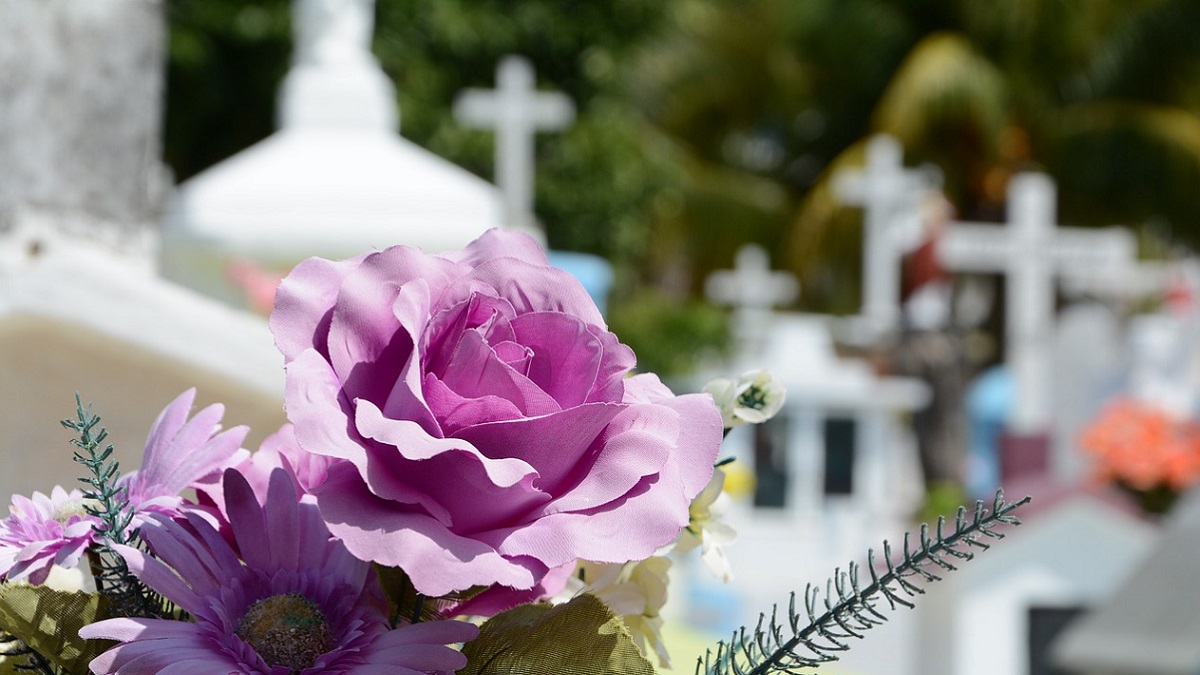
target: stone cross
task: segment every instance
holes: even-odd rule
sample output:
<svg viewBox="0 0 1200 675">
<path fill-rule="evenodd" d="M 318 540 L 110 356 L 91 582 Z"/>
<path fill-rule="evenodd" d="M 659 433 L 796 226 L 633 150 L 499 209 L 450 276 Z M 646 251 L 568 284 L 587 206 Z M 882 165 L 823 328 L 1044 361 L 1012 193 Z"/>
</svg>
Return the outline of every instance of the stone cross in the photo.
<svg viewBox="0 0 1200 675">
<path fill-rule="evenodd" d="M 561 130 L 570 125 L 574 118 L 574 105 L 565 94 L 554 92 L 537 92 L 533 67 L 528 60 L 519 56 L 506 56 L 497 66 L 497 90 L 468 89 L 457 95 L 453 108 L 454 115 L 463 124 L 471 127 L 494 128 L 496 133 L 495 179 L 505 198 L 505 222 L 508 226 L 529 230 L 535 227 L 533 216 L 534 134 L 540 130 Z"/>
<path fill-rule="evenodd" d="M 795 300 L 799 292 L 799 284 L 791 274 L 771 271 L 767 252 L 760 245 L 746 244 L 737 251 L 733 270 L 721 270 L 714 272 L 707 278 L 705 286 L 706 295 L 715 302 L 734 306 L 734 333 L 744 354 L 756 354 L 764 342 L 764 338 L 769 328 L 771 311 L 774 306 L 785 305 Z"/>
<path fill-rule="evenodd" d="M 867 164 L 865 170 L 843 170 L 836 175 L 834 189 L 847 204 L 861 205 L 864 210 L 862 314 L 874 331 L 885 331 L 895 327 L 900 317 L 900 259 L 902 254 L 897 229 L 907 224 L 910 228 L 919 228 L 920 205 L 928 190 L 934 187 L 927 171 L 904 169 L 902 147 L 893 137 L 878 134 L 870 140 L 867 147 Z"/>
<path fill-rule="evenodd" d="M 1016 387 L 1010 430 L 1020 434 L 1035 434 L 1049 431 L 1052 402 L 1050 373 L 1053 365 L 1050 361 L 1056 276 L 1087 272 L 1127 264 L 1135 255 L 1135 242 L 1129 232 L 1121 229 L 1059 228 L 1055 223 L 1055 183 L 1045 174 L 1029 173 L 1014 175 L 1008 187 L 1008 225 L 956 223 L 947 228 L 938 243 L 938 258 L 948 270 L 1005 274 L 1007 280 L 1005 349 Z"/>
</svg>

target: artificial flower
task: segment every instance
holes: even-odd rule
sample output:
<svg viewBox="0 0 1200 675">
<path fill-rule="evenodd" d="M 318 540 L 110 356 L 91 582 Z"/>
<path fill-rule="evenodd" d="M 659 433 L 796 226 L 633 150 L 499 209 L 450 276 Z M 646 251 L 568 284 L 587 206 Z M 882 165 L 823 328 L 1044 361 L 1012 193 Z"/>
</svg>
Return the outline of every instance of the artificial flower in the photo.
<svg viewBox="0 0 1200 675">
<path fill-rule="evenodd" d="M 581 559 L 618 562 L 643 559 L 675 538 L 688 521 L 688 504 L 707 485 L 721 438 L 720 415 L 707 394 L 676 396 L 653 375 L 628 376 L 635 363 L 633 352 L 609 332 L 595 304 L 574 277 L 549 265 L 544 252 L 531 237 L 511 231 L 491 230 L 455 255 L 428 255 L 412 247 L 393 247 L 341 262 L 313 258 L 299 265 L 280 285 L 270 324 L 286 362 L 286 407 L 301 449 L 338 459 L 314 493 L 330 529 L 359 558 L 403 568 L 418 590 L 433 597 L 470 587 L 497 584 L 519 590 L 536 587 L 551 570 Z"/>
<path fill-rule="evenodd" d="M 248 431 L 248 427 L 240 426 L 221 431 L 220 423 L 225 408 L 220 404 L 212 404 L 188 419 L 197 391 L 193 388 L 182 393 L 162 410 L 152 426 L 147 439 L 140 469 L 123 476 L 120 484 L 126 488 L 126 497 L 135 514 L 135 527 L 143 521 L 145 514 L 157 513 L 171 517 L 178 517 L 186 502 L 182 494 L 186 489 L 214 481 L 237 453 Z"/>
<path fill-rule="evenodd" d="M 773 375 L 766 371 L 751 371 L 743 374 L 736 379 L 724 378 L 717 378 L 711 381 L 705 386 L 704 391 L 712 395 L 716 404 L 721 412 L 724 427 L 728 429 L 748 423 L 761 423 L 775 416 L 782 407 L 785 397 L 785 390 L 781 382 Z"/>
<path fill-rule="evenodd" d="M 1093 471 L 1098 478 L 1120 481 L 1136 490 L 1145 490 L 1161 486 L 1179 493 L 1200 481 L 1200 424 L 1189 418 L 1181 418 L 1155 406 L 1132 399 L 1122 398 L 1111 402 L 1081 434 L 1080 445 L 1094 460 Z"/>
<path fill-rule="evenodd" d="M 554 599 L 564 601 L 583 591 L 598 597 L 620 618 L 630 632 L 635 644 L 647 659 L 652 651 L 663 668 L 670 668 L 670 657 L 662 636 L 663 619 L 660 613 L 668 598 L 668 575 L 672 562 L 665 556 L 652 556 L 644 560 L 620 564 L 580 561 L 569 585 Z"/>
<path fill-rule="evenodd" d="M 7 581 L 25 580 L 34 585 L 44 584 L 55 567 L 74 568 L 87 548 L 94 540 L 94 526 L 99 519 L 88 514 L 82 493 L 78 490 L 67 491 L 56 485 L 49 496 L 35 491 L 31 498 L 13 495 L 9 516 L 0 522 L 0 577 Z"/>
<path fill-rule="evenodd" d="M 295 487 L 284 471 L 273 472 L 265 503 L 260 505 L 250 486 L 235 470 L 224 473 L 225 499 L 237 552 L 199 513 L 184 513 L 185 524 L 159 516 L 149 517 L 141 532 L 157 559 L 125 545 L 116 547 L 138 579 L 191 615 L 192 621 L 117 617 L 88 625 L 79 633 L 83 638 L 115 640 L 121 642 L 92 661 L 89 668 L 98 675 L 137 675 L 141 674 L 208 675 L 226 673 L 245 675 L 374 674 L 450 673 L 466 665 L 465 656 L 446 645 L 474 638 L 478 629 L 464 622 L 437 621 L 391 629 L 380 601 L 380 591 L 369 564 L 352 557 L 341 543 L 331 538 L 314 504 L 297 499 Z"/>
<path fill-rule="evenodd" d="M 694 499 L 689 511 L 690 517 L 689 525 L 681 532 L 674 549 L 676 552 L 685 553 L 700 547 L 702 560 L 713 574 L 725 582 L 732 580 L 732 567 L 724 553 L 724 547 L 733 542 L 736 537 L 736 531 L 722 519 L 729 507 L 730 499 L 724 491 L 725 473 L 718 467 L 706 488 Z"/>
</svg>

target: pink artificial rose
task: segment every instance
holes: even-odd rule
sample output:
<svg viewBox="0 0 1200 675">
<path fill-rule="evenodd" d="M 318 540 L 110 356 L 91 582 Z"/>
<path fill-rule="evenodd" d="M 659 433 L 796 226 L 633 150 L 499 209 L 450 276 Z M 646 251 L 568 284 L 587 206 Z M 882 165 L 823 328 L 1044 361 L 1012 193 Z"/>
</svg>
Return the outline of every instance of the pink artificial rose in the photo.
<svg viewBox="0 0 1200 675">
<path fill-rule="evenodd" d="M 480 585 L 553 591 L 548 571 L 584 559 L 608 563 L 642 559 L 673 540 L 688 522 L 688 504 L 708 483 L 722 436 L 721 415 L 708 394 L 676 396 L 653 375 L 627 376 L 635 363 L 634 353 L 611 333 L 583 287 L 570 275 L 551 266 L 533 238 L 509 231 L 491 230 L 458 253 L 433 256 L 403 245 L 338 262 L 312 258 L 299 265 L 280 285 L 270 325 L 287 364 L 286 406 L 300 448 L 335 459 L 322 483 L 312 488 L 331 531 L 359 558 L 405 569 L 418 590 L 433 597 Z"/>
</svg>

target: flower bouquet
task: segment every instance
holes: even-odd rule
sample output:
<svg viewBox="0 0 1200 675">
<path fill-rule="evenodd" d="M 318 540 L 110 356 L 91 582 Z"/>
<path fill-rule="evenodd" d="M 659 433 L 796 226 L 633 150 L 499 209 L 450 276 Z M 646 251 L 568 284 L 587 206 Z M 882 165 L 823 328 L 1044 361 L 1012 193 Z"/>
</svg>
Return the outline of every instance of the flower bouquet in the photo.
<svg viewBox="0 0 1200 675">
<path fill-rule="evenodd" d="M 1151 514 L 1162 514 L 1172 506 L 1179 495 L 1200 480 L 1200 425 L 1193 419 L 1173 414 L 1154 405 L 1131 398 L 1118 398 L 1107 405 L 1101 412 L 1081 433 L 1080 445 L 1093 460 L 1093 476 L 1100 481 L 1110 481 L 1135 497 L 1143 510 Z"/>
<path fill-rule="evenodd" d="M 765 420 L 782 405 L 782 392 L 765 372 L 715 382 L 703 393 L 676 395 L 652 374 L 634 374 L 635 354 L 612 334 L 581 285 L 548 262 L 532 238 L 493 230 L 456 254 L 430 255 L 402 245 L 339 262 L 310 258 L 280 283 L 269 323 L 285 360 L 287 423 L 252 452 L 242 448 L 246 428 L 221 429 L 219 404 L 192 414 L 193 390 L 165 407 L 150 430 L 140 468 L 122 475 L 97 417 L 77 399 L 76 416 L 62 423 L 73 432 L 84 488 L 14 497 L 9 517 L 0 523 L 0 673 L 129 675 L 507 673 L 654 673 L 649 657 L 668 663 L 659 635 L 670 557 L 695 549 L 722 578 L 730 573 L 720 548 L 733 534 L 721 521 L 721 441 L 732 425 Z M 771 617 L 719 644 L 696 667 L 712 673 L 789 672 L 833 659 L 847 638 L 883 620 L 885 606 L 908 605 L 922 580 L 931 580 L 1017 519 L 999 494 L 990 509 L 961 510 L 950 534 L 925 528 L 895 556 L 885 541 L 883 559 L 837 572 L 824 593 L 804 592 L 805 625 L 793 594 L 789 617 Z"/>
</svg>

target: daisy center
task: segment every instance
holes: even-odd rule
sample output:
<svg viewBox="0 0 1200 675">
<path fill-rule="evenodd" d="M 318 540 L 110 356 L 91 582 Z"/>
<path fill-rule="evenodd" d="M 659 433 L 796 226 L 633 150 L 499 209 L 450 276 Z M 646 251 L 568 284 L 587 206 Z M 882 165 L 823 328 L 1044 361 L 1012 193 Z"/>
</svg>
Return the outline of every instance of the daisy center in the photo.
<svg viewBox="0 0 1200 675">
<path fill-rule="evenodd" d="M 56 506 L 51 516 L 53 520 L 64 525 L 68 523 L 72 518 L 77 516 L 82 517 L 88 515 L 87 505 L 87 501 L 83 499 L 70 499 Z"/>
<path fill-rule="evenodd" d="M 298 593 L 277 595 L 259 600 L 250 606 L 238 623 L 235 633 L 258 653 L 268 665 L 287 667 L 291 672 L 296 673 L 312 666 L 319 656 L 329 651 L 335 646 L 333 638 L 323 614 L 314 602 Z"/>
</svg>

